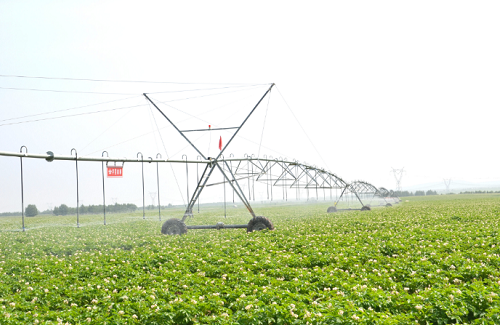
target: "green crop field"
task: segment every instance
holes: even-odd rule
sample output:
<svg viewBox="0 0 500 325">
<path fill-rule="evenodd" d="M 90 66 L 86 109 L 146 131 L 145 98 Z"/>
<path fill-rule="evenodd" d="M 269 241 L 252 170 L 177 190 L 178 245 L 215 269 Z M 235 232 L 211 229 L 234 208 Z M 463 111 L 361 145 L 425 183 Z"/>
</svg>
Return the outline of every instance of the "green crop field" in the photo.
<svg viewBox="0 0 500 325">
<path fill-rule="evenodd" d="M 185 236 L 165 236 L 160 234 L 161 224 L 152 212 L 142 221 L 142 212 L 109 216 L 110 225 L 99 225 L 102 216 L 81 216 L 82 228 L 75 228 L 76 216 L 26 218 L 28 232 L 5 231 L 19 226 L 20 218 L 0 217 L 0 324 L 331 324 L 500 324 L 500 250 L 499 243 L 500 195 L 451 195 L 414 198 L 390 208 L 377 208 L 367 212 L 356 211 L 330 214 L 325 213 L 328 204 L 258 207 L 257 211 L 274 221 L 277 230 L 247 233 L 243 230 L 206 230 L 190 231 Z M 212 209 L 195 216 L 188 224 L 246 223 L 250 217 L 241 209 L 228 210 L 231 217 L 221 221 L 220 210 Z M 169 211 L 169 215 L 182 215 L 182 211 Z"/>
</svg>

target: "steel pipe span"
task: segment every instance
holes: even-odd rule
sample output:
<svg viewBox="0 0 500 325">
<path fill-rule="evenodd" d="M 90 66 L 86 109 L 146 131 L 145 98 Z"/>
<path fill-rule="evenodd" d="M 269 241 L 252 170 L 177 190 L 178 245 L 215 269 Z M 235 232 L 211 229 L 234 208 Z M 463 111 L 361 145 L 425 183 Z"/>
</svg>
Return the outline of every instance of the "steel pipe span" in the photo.
<svg viewBox="0 0 500 325">
<path fill-rule="evenodd" d="M 0 156 L 39 159 L 44 159 L 49 162 L 54 160 L 73 161 L 102 162 L 141 163 L 181 163 L 209 165 L 220 164 L 224 164 L 224 162 L 234 162 L 230 168 L 233 172 L 234 177 L 232 181 L 255 177 L 257 181 L 271 184 L 273 186 L 283 186 L 292 188 L 297 187 L 301 188 L 336 189 L 343 189 L 350 184 L 335 174 L 320 168 L 295 161 L 281 160 L 265 158 L 248 157 L 244 158 L 225 158 L 221 159 L 209 158 L 205 160 L 182 160 L 143 158 L 109 157 L 98 157 L 72 156 L 56 155 L 49 151 L 45 154 L 40 154 L 0 151 Z M 226 183 L 224 182 L 206 184 L 205 186 L 211 186 Z M 254 167 L 251 171 L 249 166 Z M 246 165 L 247 162 L 252 165 Z"/>
</svg>

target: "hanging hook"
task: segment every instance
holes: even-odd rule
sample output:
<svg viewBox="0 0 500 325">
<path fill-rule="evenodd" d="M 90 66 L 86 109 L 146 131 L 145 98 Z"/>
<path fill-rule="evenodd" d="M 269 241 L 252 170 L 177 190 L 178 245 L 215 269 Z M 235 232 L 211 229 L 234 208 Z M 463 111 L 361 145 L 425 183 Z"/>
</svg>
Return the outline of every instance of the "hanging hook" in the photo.
<svg viewBox="0 0 500 325">
<path fill-rule="evenodd" d="M 22 147 L 21 145 L 20 152 L 21 153 L 23 153 L 23 148 L 24 148 L 26 152 L 25 153 L 25 157 L 27 155 L 28 151 L 27 147 L 23 145 Z"/>
<path fill-rule="evenodd" d="M 106 153 L 106 157 L 110 158 L 109 157 L 109 155 L 107 151 L 103 151 L 102 153 L 102 157 L 104 157 L 104 153 Z M 108 166 L 109 161 L 106 161 L 106 166 Z"/>
<path fill-rule="evenodd" d="M 157 153 L 156 158 L 157 160 L 159 158 L 162 159 L 162 155 L 159 153 Z M 160 157 L 158 157 L 158 156 L 159 156 Z"/>
</svg>

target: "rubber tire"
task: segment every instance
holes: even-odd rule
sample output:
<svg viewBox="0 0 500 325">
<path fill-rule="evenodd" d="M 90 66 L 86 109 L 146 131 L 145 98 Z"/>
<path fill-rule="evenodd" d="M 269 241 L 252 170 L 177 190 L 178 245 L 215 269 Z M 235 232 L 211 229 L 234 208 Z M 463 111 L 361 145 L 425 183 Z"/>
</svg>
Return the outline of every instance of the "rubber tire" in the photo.
<svg viewBox="0 0 500 325">
<path fill-rule="evenodd" d="M 371 211 L 371 208 L 368 206 L 363 206 L 361 209 L 361 211 Z"/>
<path fill-rule="evenodd" d="M 327 209 L 327 213 L 332 213 L 337 212 L 337 208 L 335 206 L 331 206 Z"/>
<path fill-rule="evenodd" d="M 258 231 L 266 229 L 273 230 L 275 229 L 273 223 L 267 218 L 263 216 L 255 216 L 257 217 L 251 219 L 248 224 L 247 227 L 247 233 L 253 232 L 254 231 Z"/>
<path fill-rule="evenodd" d="M 161 233 L 167 235 L 182 235 L 187 233 L 187 227 L 185 223 L 181 220 L 176 218 L 172 218 L 165 221 L 162 226 Z"/>
<path fill-rule="evenodd" d="M 384 206 L 388 207 L 392 207 L 392 204 L 388 203 Z"/>
</svg>

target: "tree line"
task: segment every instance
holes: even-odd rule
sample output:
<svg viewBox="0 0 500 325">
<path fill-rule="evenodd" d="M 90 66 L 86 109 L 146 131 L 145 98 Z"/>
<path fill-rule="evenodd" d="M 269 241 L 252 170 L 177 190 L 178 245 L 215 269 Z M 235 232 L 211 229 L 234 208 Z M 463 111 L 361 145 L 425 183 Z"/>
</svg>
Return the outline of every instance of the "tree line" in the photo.
<svg viewBox="0 0 500 325">
<path fill-rule="evenodd" d="M 396 191 L 395 190 L 394 195 L 398 197 L 417 196 L 436 195 L 438 195 L 436 191 L 431 190 L 425 191 L 422 190 L 420 191 L 411 192 L 407 191 Z"/>
<path fill-rule="evenodd" d="M 458 193 L 460 194 L 481 194 L 496 193 L 500 193 L 500 191 L 482 191 L 478 190 L 480 191 L 466 191 Z"/>
<path fill-rule="evenodd" d="M 25 216 L 29 217 L 33 217 L 39 215 L 52 215 L 61 216 L 75 214 L 77 210 L 76 207 L 69 207 L 65 204 L 61 204 L 60 206 L 57 206 L 52 209 L 48 209 L 44 211 L 39 211 L 35 204 L 29 204 L 25 209 Z M 116 203 L 112 205 L 106 205 L 106 212 L 113 213 L 129 212 L 133 212 L 140 208 L 133 204 L 129 203 L 125 204 L 120 204 Z M 79 214 L 99 214 L 103 213 L 103 205 L 81 205 L 78 210 Z M 22 214 L 21 212 L 4 212 L 0 213 L 0 217 L 14 216 L 18 216 Z M 148 210 L 153 210 L 158 209 L 158 206 L 149 205 L 145 207 Z M 174 206 L 170 203 L 165 206 L 161 206 L 161 209 L 166 209 L 171 208 Z"/>
<path fill-rule="evenodd" d="M 129 212 L 133 212 L 137 210 L 137 206 L 131 203 L 121 204 L 116 203 L 113 205 L 106 205 L 106 211 L 110 213 Z M 86 205 L 81 205 L 78 210 L 79 214 L 99 214 L 103 212 L 103 205 L 92 205 L 84 206 Z M 76 214 L 77 210 L 76 207 L 69 207 L 65 204 L 61 204 L 60 206 L 53 209 L 53 214 L 57 216 L 64 215 Z"/>
</svg>

